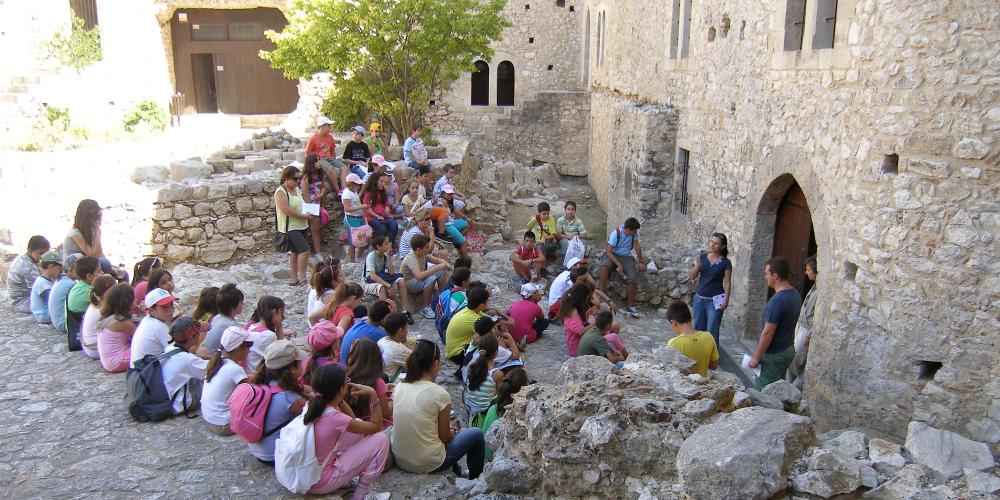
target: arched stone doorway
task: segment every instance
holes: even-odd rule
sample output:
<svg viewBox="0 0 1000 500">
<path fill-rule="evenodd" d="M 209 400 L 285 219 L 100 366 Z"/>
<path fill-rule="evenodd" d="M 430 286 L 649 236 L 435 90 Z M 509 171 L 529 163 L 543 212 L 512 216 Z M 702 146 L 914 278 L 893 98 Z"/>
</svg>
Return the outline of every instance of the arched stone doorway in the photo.
<svg viewBox="0 0 1000 500">
<path fill-rule="evenodd" d="M 746 322 L 744 326 L 747 337 L 756 339 L 760 331 L 760 321 L 766 303 L 772 292 L 767 286 L 763 275 L 764 265 L 768 258 L 779 255 L 788 259 L 792 269 L 790 280 L 803 296 L 811 284 L 807 284 L 803 274 L 803 267 L 806 257 L 817 253 L 817 242 L 809 203 L 802 188 L 791 174 L 783 174 L 774 179 L 765 190 L 757 207 L 751 250 Z"/>
<path fill-rule="evenodd" d="M 471 73 L 471 91 L 470 104 L 474 106 L 485 106 L 489 105 L 489 76 L 490 70 L 489 65 L 484 61 L 480 60 L 475 62 L 475 71 Z"/>
<path fill-rule="evenodd" d="M 509 61 L 502 61 L 497 68 L 497 106 L 514 106 L 515 88 L 515 72 L 513 64 Z"/>
</svg>

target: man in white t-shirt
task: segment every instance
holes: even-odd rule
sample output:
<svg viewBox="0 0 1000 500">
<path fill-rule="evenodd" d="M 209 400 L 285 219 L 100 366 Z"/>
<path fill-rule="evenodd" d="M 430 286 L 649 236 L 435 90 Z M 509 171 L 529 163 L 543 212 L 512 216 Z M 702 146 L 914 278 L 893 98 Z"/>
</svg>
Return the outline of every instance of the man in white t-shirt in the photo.
<svg viewBox="0 0 1000 500">
<path fill-rule="evenodd" d="M 184 316 L 173 322 L 169 330 L 169 334 L 173 344 L 165 353 L 175 350 L 182 350 L 161 363 L 164 384 L 168 395 L 173 400 L 173 409 L 176 414 L 184 413 L 185 409 L 194 410 L 200 406 L 201 392 L 208 361 L 192 353 L 201 345 L 204 335 L 197 321 L 190 317 Z"/>
<path fill-rule="evenodd" d="M 139 323 L 132 338 L 130 351 L 131 367 L 134 368 L 135 362 L 141 360 L 147 355 L 157 356 L 163 353 L 170 341 L 169 328 L 175 314 L 174 302 L 178 299 L 165 290 L 157 288 L 148 292 L 143 300 L 147 314 Z"/>
</svg>

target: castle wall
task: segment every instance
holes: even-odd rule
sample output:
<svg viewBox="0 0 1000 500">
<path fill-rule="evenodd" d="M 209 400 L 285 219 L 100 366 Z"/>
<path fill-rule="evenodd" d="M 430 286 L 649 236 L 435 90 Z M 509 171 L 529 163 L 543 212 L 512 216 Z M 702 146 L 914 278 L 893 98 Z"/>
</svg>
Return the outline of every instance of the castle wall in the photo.
<svg viewBox="0 0 1000 500">
<path fill-rule="evenodd" d="M 722 326 L 754 340 L 766 291 L 761 274 L 773 241 L 775 208 L 793 176 L 806 194 L 816 234 L 819 265 L 819 294 L 806 393 L 821 428 L 861 426 L 900 436 L 909 420 L 921 420 L 996 445 L 1000 439 L 1000 423 L 986 416 L 991 403 L 1000 399 L 1000 311 L 998 271 L 998 131 L 1000 127 L 1000 50 L 996 44 L 998 11 L 981 2 L 840 1 L 833 49 L 809 50 L 816 15 L 812 1 L 807 9 L 804 51 L 783 51 L 785 2 L 728 2 L 713 0 L 693 3 L 689 57 L 671 59 L 672 2 L 588 2 L 590 21 L 589 71 L 592 90 L 590 180 L 610 214 L 635 208 L 611 200 L 642 197 L 642 192 L 622 179 L 621 166 L 596 144 L 610 140 L 626 145 L 637 130 L 622 128 L 626 108 L 647 104 L 672 107 L 677 113 L 676 146 L 690 151 L 687 215 L 671 210 L 665 233 L 642 230 L 644 239 L 668 238 L 675 241 L 703 241 L 714 229 L 728 234 L 735 269 L 733 297 Z M 602 64 L 597 65 L 597 18 L 603 10 L 607 27 Z M 660 200 L 677 200 L 676 170 L 664 180 Z M 883 171 L 883 159 L 898 154 L 898 172 Z M 665 140 L 661 154 L 677 154 Z"/>
</svg>

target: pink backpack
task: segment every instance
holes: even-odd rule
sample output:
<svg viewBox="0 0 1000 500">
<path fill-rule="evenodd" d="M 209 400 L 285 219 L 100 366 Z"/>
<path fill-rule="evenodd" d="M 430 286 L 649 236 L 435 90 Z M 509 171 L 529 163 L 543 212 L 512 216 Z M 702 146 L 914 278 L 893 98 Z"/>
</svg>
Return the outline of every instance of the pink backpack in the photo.
<svg viewBox="0 0 1000 500">
<path fill-rule="evenodd" d="M 272 396 L 276 392 L 280 392 L 281 388 L 247 383 L 240 383 L 230 397 L 228 402 L 231 414 L 230 429 L 248 443 L 256 443 L 273 434 L 289 423 L 292 419 L 286 421 L 272 429 L 265 430 L 265 425 L 267 413 Z"/>
</svg>

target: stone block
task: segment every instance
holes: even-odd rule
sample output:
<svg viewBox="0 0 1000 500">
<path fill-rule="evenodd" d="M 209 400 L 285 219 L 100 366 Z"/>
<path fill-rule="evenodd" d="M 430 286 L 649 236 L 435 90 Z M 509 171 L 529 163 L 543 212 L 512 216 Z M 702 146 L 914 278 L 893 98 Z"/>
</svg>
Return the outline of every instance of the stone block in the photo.
<svg viewBox="0 0 1000 500">
<path fill-rule="evenodd" d="M 243 184 L 244 193 L 251 195 L 256 194 L 261 192 L 264 184 L 260 181 L 255 179 L 247 179 Z"/>
<path fill-rule="evenodd" d="M 442 159 L 447 158 L 447 149 L 443 146 L 426 146 L 426 150 L 428 159 Z M 393 162 L 394 160 L 389 159 Z"/>
<path fill-rule="evenodd" d="M 272 201 L 272 197 L 267 195 L 256 195 L 252 199 L 253 206 L 255 210 L 260 211 L 270 208 Z"/>
<path fill-rule="evenodd" d="M 235 160 L 229 159 L 211 159 L 206 162 L 214 168 L 214 173 L 219 174 L 228 172 L 232 172 L 235 165 Z"/>
<path fill-rule="evenodd" d="M 184 262 L 192 256 L 194 252 L 194 248 L 189 246 L 173 244 L 168 244 L 166 247 L 166 252 L 165 259 L 170 262 L 177 263 Z"/>
<path fill-rule="evenodd" d="M 192 186 L 192 194 L 191 199 L 196 200 L 203 200 L 207 198 L 208 188 L 209 186 L 205 184 L 200 185 Z"/>
<path fill-rule="evenodd" d="M 217 199 L 224 198 L 228 197 L 229 193 L 229 184 L 223 183 L 213 183 L 208 185 L 207 199 Z"/>
<path fill-rule="evenodd" d="M 863 433 L 857 431 L 849 430 L 841 433 L 837 436 L 821 444 L 822 449 L 828 450 L 846 457 L 854 459 L 863 459 L 867 457 L 868 451 L 867 436 Z"/>
<path fill-rule="evenodd" d="M 254 230 L 260 228 L 262 224 L 263 219 L 260 217 L 249 217 L 243 220 L 243 229 L 248 230 Z"/>
<path fill-rule="evenodd" d="M 980 471 L 988 469 L 995 465 L 990 449 L 986 444 L 968 439 L 953 432 L 931 427 L 921 422 L 911 421 L 909 425 L 904 447 L 914 461 L 931 469 L 942 479 L 950 479 L 961 475 L 964 469 Z"/>
<path fill-rule="evenodd" d="M 712 399 L 705 398 L 688 402 L 681 409 L 682 413 L 688 416 L 699 419 L 703 419 L 713 416 L 717 411 L 717 407 L 716 402 Z"/>
<path fill-rule="evenodd" d="M 211 209 L 211 204 L 206 202 L 200 202 L 194 205 L 193 210 L 194 215 L 199 216 L 204 216 L 209 214 Z"/>
<path fill-rule="evenodd" d="M 190 186 L 176 183 L 171 183 L 160 189 L 157 193 L 157 202 L 165 203 L 189 199 L 191 196 L 192 191 Z"/>
<path fill-rule="evenodd" d="M 932 470 L 922 465 L 916 464 L 909 464 L 904 467 L 890 480 L 862 495 L 862 499 L 881 500 L 895 500 L 913 497 L 934 483 Z"/>
<path fill-rule="evenodd" d="M 265 145 L 263 140 L 261 139 L 254 139 L 252 140 L 251 141 L 251 149 L 254 151 L 261 151 L 265 149 Z"/>
<path fill-rule="evenodd" d="M 244 160 L 249 173 L 264 171 L 272 169 L 272 162 L 271 158 L 264 156 L 249 156 Z"/>
<path fill-rule="evenodd" d="M 239 164 L 234 167 L 234 172 L 238 175 L 247 175 L 250 173 L 249 168 L 244 162 L 243 164 Z"/>
<path fill-rule="evenodd" d="M 260 153 L 260 155 L 269 159 L 273 163 L 271 164 L 282 161 L 282 157 L 283 151 L 276 149 L 269 149 Z"/>
<path fill-rule="evenodd" d="M 194 243 L 206 239 L 206 235 L 204 229 L 200 227 L 194 227 L 196 228 L 191 228 L 186 231 L 186 239 L 190 242 Z"/>
<path fill-rule="evenodd" d="M 177 182 L 189 179 L 202 179 L 207 178 L 215 171 L 212 166 L 193 159 L 172 161 L 169 167 L 170 179 Z"/>
<path fill-rule="evenodd" d="M 515 494 L 532 493 L 540 484 L 542 479 L 539 472 L 520 461 L 500 455 L 496 455 L 493 460 L 486 467 L 483 473 L 484 480 L 491 489 L 502 493 Z"/>
<path fill-rule="evenodd" d="M 968 487 L 971 491 L 993 495 L 1000 493 L 1000 478 L 994 475 L 978 471 L 967 469 L 964 472 Z"/>
<path fill-rule="evenodd" d="M 276 137 L 272 136 L 266 136 L 262 139 L 263 141 L 263 145 L 265 149 L 272 149 L 278 146 L 279 141 Z"/>
<path fill-rule="evenodd" d="M 244 185 L 241 183 L 235 183 L 230 186 L 230 196 L 239 196 L 244 194 Z"/>
<path fill-rule="evenodd" d="M 974 160 L 979 160 L 985 158 L 990 151 L 990 146 L 984 142 L 978 139 L 965 137 L 961 139 L 954 146 L 951 153 L 958 158 Z"/>
<path fill-rule="evenodd" d="M 900 445 L 878 438 L 872 438 L 868 444 L 868 455 L 873 467 L 879 472 L 888 475 L 893 475 L 907 463 L 902 454 L 902 449 Z"/>
<path fill-rule="evenodd" d="M 857 460 L 823 449 L 817 451 L 809 458 L 808 469 L 805 473 L 795 476 L 792 482 L 794 490 L 827 498 L 837 495 L 850 493 L 861 487 L 861 474 L 860 465 Z"/>
<path fill-rule="evenodd" d="M 236 243 L 232 240 L 220 235 L 213 237 L 204 245 L 197 249 L 196 256 L 199 260 L 207 264 L 215 264 L 225 262 L 231 258 L 237 249 Z"/>
<path fill-rule="evenodd" d="M 185 219 L 191 217 L 193 213 L 192 209 L 184 205 L 178 204 L 173 207 L 173 219 Z"/>
<path fill-rule="evenodd" d="M 170 175 L 169 169 L 163 165 L 149 165 L 147 166 L 139 166 L 134 169 L 130 177 L 131 181 L 137 184 L 141 184 L 147 182 L 164 182 L 168 180 Z"/>
<path fill-rule="evenodd" d="M 221 217 L 214 222 L 217 230 L 222 233 L 230 233 L 241 230 L 241 219 L 237 216 L 228 216 L 226 217 Z"/>
<path fill-rule="evenodd" d="M 254 239 L 250 236 L 237 236 L 235 239 L 238 249 L 243 250 L 251 250 L 256 247 L 256 243 Z"/>
<path fill-rule="evenodd" d="M 234 203 L 236 211 L 239 213 L 247 213 L 253 210 L 253 206 L 251 198 L 246 197 L 241 197 L 236 199 Z"/>
<path fill-rule="evenodd" d="M 786 488 L 788 476 L 793 462 L 802 455 L 813 440 L 812 424 L 808 418 L 766 408 L 752 407 L 738 410 L 722 418 L 718 422 L 702 426 L 683 442 L 677 455 L 676 468 L 683 493 L 693 498 L 770 498 Z"/>
<path fill-rule="evenodd" d="M 157 208 L 155 209 L 152 218 L 155 221 L 168 221 L 172 219 L 174 213 L 172 208 L 168 206 L 169 207 Z"/>
<path fill-rule="evenodd" d="M 225 151 L 222 156 L 227 159 L 244 159 L 247 153 L 244 151 L 234 150 L 229 151 Z"/>
<path fill-rule="evenodd" d="M 180 221 L 181 226 L 186 228 L 191 227 L 202 226 L 202 219 L 198 217 L 191 217 Z M 179 237 L 184 237 L 183 232 Z"/>
<path fill-rule="evenodd" d="M 606 376 L 615 367 L 605 358 L 594 356 L 579 356 L 568 360 L 560 367 L 558 377 L 558 383 L 563 384 L 580 383 L 591 380 L 603 380 Z"/>
<path fill-rule="evenodd" d="M 386 160 L 391 161 L 397 161 L 402 160 L 402 150 L 401 146 L 390 146 L 386 149 L 385 156 Z"/>
<path fill-rule="evenodd" d="M 219 216 L 226 215 L 232 212 L 232 209 L 230 205 L 227 201 L 216 201 L 212 206 L 212 214 Z"/>
</svg>

